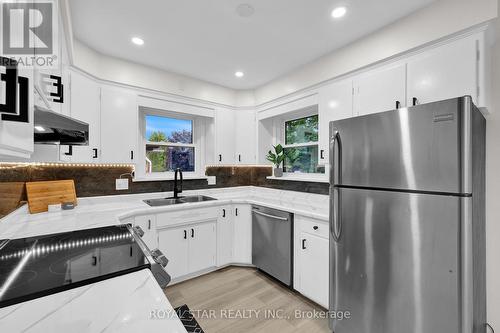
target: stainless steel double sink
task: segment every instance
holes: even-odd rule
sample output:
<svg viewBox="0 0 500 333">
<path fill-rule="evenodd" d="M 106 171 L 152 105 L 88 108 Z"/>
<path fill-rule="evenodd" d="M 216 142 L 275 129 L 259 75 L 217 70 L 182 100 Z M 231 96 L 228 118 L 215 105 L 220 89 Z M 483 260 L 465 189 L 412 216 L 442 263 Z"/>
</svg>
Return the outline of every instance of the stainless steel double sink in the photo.
<svg viewBox="0 0 500 333">
<path fill-rule="evenodd" d="M 217 199 L 210 197 L 201 195 L 197 195 L 195 196 L 186 196 L 174 198 L 174 197 L 169 198 L 165 198 L 155 199 L 144 200 L 144 202 L 150 206 L 154 207 L 157 206 L 164 206 L 180 204 L 187 203 L 191 203 L 208 201 L 217 200 Z"/>
</svg>

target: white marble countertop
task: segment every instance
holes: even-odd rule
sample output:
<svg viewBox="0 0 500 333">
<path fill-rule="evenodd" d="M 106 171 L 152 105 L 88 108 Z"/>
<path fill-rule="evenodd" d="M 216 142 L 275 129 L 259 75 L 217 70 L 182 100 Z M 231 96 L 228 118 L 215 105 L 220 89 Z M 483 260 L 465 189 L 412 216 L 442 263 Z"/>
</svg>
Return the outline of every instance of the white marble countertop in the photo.
<svg viewBox="0 0 500 333">
<path fill-rule="evenodd" d="M 296 214 L 327 221 L 328 217 L 328 195 L 313 194 L 256 187 L 249 186 L 206 190 L 186 191 L 181 195 L 190 195 L 201 194 L 213 197 L 219 200 L 158 207 L 150 207 L 142 200 L 172 196 L 171 192 L 124 195 L 84 198 L 78 198 L 78 205 L 74 210 L 33 214 L 29 214 L 28 209 L 24 206 L 0 220 L 0 239 L 10 239 L 99 227 L 118 224 L 127 218 L 137 215 L 151 214 L 170 211 L 224 205 L 236 203 L 244 203 L 260 205 L 291 212 Z"/>
<path fill-rule="evenodd" d="M 115 278 L 0 309 L 0 332 L 170 332 L 186 332 L 178 318 L 150 320 L 150 312 L 157 309 L 171 311 L 172 307 L 148 269 Z M 78 205 L 74 210 L 57 212 L 29 214 L 26 205 L 0 220 L 0 239 L 10 239 L 77 230 L 120 224 L 137 215 L 240 203 L 256 204 L 287 211 L 297 214 L 327 221 L 329 196 L 256 187 L 236 187 L 210 190 L 184 191 L 183 195 L 201 194 L 213 197 L 219 200 L 159 207 L 150 207 L 142 200 L 172 196 L 172 193 L 153 193 L 85 198 L 78 198 Z"/>
<path fill-rule="evenodd" d="M 145 269 L 140 271 L 124 275 L 88 285 L 25 302 L 6 307 L 0 309 L 0 332 L 12 333 L 17 332 L 70 333 L 110 332 L 131 333 L 143 332 L 160 333 L 183 333 L 187 332 L 158 284 L 149 270 Z"/>
</svg>

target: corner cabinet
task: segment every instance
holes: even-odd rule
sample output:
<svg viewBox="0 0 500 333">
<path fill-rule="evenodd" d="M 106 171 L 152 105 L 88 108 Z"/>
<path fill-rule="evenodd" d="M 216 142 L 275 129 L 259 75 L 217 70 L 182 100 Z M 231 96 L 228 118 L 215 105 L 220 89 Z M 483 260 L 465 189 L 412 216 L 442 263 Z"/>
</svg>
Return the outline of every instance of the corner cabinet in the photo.
<svg viewBox="0 0 500 333">
<path fill-rule="evenodd" d="M 219 215 L 217 225 L 217 266 L 223 266 L 229 264 L 233 261 L 233 232 L 234 226 L 232 213 L 231 206 L 223 206 L 219 208 Z"/>
<path fill-rule="evenodd" d="M 216 110 L 215 128 L 216 132 L 215 157 L 215 161 L 217 165 L 254 164 L 256 161 L 256 118 L 255 111 L 249 110 L 241 110 L 223 109 L 221 108 Z"/>
<path fill-rule="evenodd" d="M 101 112 L 100 123 L 102 124 L 100 133 L 101 143 L 101 152 L 100 161 L 104 163 L 137 163 L 139 156 L 137 156 L 138 132 L 138 112 L 137 95 L 129 90 L 109 87 L 101 87 Z"/>
<path fill-rule="evenodd" d="M 295 248 L 294 271 L 294 288 L 308 298 L 326 308 L 329 307 L 329 231 L 327 222 L 295 215 L 294 227 L 295 229 L 294 244 Z"/>
</svg>

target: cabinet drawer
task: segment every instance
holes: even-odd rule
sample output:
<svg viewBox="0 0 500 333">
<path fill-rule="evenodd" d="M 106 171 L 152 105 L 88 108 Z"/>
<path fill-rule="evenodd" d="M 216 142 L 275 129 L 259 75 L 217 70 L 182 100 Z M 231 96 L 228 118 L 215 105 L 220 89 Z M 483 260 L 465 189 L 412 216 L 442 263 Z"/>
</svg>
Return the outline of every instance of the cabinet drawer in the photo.
<svg viewBox="0 0 500 333">
<path fill-rule="evenodd" d="M 199 222 L 203 220 L 210 220 L 217 219 L 219 214 L 219 207 L 207 207 L 209 208 L 189 209 L 184 209 L 176 211 L 166 213 L 162 213 L 157 215 L 156 224 L 158 228 L 166 227 L 171 225 L 175 225 L 180 223 Z"/>
<path fill-rule="evenodd" d="M 310 218 L 296 215 L 295 218 L 295 222 L 299 228 L 299 232 L 304 232 L 324 238 L 329 238 L 329 226 L 328 222 Z"/>
</svg>

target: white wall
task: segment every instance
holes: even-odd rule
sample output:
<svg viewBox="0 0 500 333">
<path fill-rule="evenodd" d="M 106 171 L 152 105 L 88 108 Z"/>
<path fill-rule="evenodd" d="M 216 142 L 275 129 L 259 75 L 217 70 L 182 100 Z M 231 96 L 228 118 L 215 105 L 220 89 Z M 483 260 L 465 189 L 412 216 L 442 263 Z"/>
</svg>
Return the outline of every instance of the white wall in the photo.
<svg viewBox="0 0 500 333">
<path fill-rule="evenodd" d="M 487 131 L 486 194 L 487 262 L 487 277 L 488 317 L 488 321 L 495 327 L 497 332 L 500 330 L 500 229 L 500 20 L 497 20 L 496 35 L 496 43 L 492 55 L 493 64 L 492 77 L 493 81 L 492 90 L 492 97 L 493 109 L 491 114 L 487 118 Z"/>
<path fill-rule="evenodd" d="M 479 24 L 497 17 L 497 0 L 440 0 L 431 5 L 358 41 L 325 56 L 295 71 L 256 89 L 255 96 L 257 104 L 261 104 L 355 70 L 391 57 Z"/>
<path fill-rule="evenodd" d="M 216 103 L 233 106 L 238 103 L 248 103 L 248 96 L 251 97 L 250 101 L 253 105 L 253 94 L 238 93 L 234 90 L 185 76 L 165 71 L 104 55 L 97 52 L 78 41 L 74 40 L 73 62 L 76 67 L 92 75 L 101 79 L 153 90 Z"/>
</svg>

